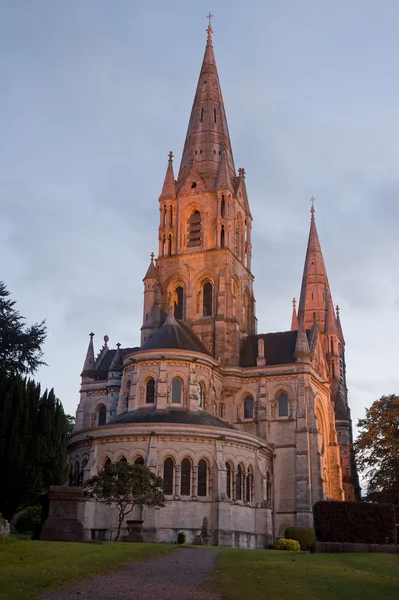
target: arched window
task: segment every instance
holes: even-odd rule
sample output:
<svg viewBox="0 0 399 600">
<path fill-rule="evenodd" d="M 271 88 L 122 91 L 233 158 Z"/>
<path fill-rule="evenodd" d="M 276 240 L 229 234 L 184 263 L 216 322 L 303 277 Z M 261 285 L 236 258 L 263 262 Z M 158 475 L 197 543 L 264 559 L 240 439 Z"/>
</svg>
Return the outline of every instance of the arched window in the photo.
<svg viewBox="0 0 399 600">
<path fill-rule="evenodd" d="M 247 396 L 244 401 L 244 419 L 252 419 L 254 415 L 253 412 L 253 399 L 251 396 Z"/>
<path fill-rule="evenodd" d="M 288 398 L 286 394 L 285 393 L 281 393 L 278 398 L 278 415 L 279 417 L 283 417 L 288 416 L 289 413 L 288 408 Z"/>
<path fill-rule="evenodd" d="M 267 472 L 266 481 L 266 502 L 268 507 L 272 506 L 271 505 L 272 495 L 271 481 L 269 472 Z"/>
<path fill-rule="evenodd" d="M 142 456 L 139 456 L 135 459 L 134 464 L 137 465 L 144 465 L 144 460 Z"/>
<path fill-rule="evenodd" d="M 79 480 L 80 464 L 79 460 L 76 460 L 74 464 L 73 484 L 74 486 L 78 486 L 79 484 Z"/>
<path fill-rule="evenodd" d="M 250 299 L 249 294 L 247 290 L 245 290 L 243 298 L 243 324 L 245 328 L 249 331 L 251 330 L 251 316 L 250 303 Z"/>
<path fill-rule="evenodd" d="M 198 496 L 203 497 L 207 496 L 207 487 L 208 471 L 208 467 L 207 462 L 203 459 L 201 459 L 198 464 Z"/>
<path fill-rule="evenodd" d="M 162 256 L 165 256 L 166 250 L 166 241 L 165 234 L 162 238 Z"/>
<path fill-rule="evenodd" d="M 101 426 L 106 424 L 106 417 L 107 413 L 106 408 L 103 404 L 99 409 L 98 412 L 98 426 Z"/>
<path fill-rule="evenodd" d="M 169 209 L 170 217 L 170 227 L 174 226 L 173 225 L 173 209 L 171 205 L 170 207 L 170 211 Z"/>
<path fill-rule="evenodd" d="M 118 462 L 122 463 L 127 464 L 128 461 L 127 460 L 125 456 L 121 456 L 118 458 Z"/>
<path fill-rule="evenodd" d="M 212 316 L 213 310 L 213 290 L 212 285 L 210 282 L 206 282 L 203 287 L 203 316 Z"/>
<path fill-rule="evenodd" d="M 222 195 L 221 200 L 221 217 L 223 218 L 225 215 L 225 199 L 224 195 Z"/>
<path fill-rule="evenodd" d="M 239 464 L 237 469 L 236 478 L 236 499 L 238 500 L 242 500 L 243 498 L 243 480 L 244 470 L 241 464 Z"/>
<path fill-rule="evenodd" d="M 204 387 L 202 382 L 199 382 L 197 386 L 197 397 L 198 407 L 203 407 L 204 403 Z"/>
<path fill-rule="evenodd" d="M 79 477 L 78 486 L 83 486 L 84 476 L 84 470 L 88 462 L 88 460 L 87 458 L 83 458 L 81 468 L 79 472 Z"/>
<path fill-rule="evenodd" d="M 172 382 L 172 403 L 175 404 L 181 404 L 182 400 L 182 381 L 178 378 L 174 378 Z"/>
<path fill-rule="evenodd" d="M 231 467 L 230 463 L 226 462 L 225 467 L 226 465 L 226 494 L 228 498 L 231 498 L 232 497 L 231 488 L 231 482 L 232 484 L 231 477 Z"/>
<path fill-rule="evenodd" d="M 71 461 L 70 465 L 69 474 L 69 486 L 73 486 L 74 485 L 73 470 L 73 464 Z"/>
<path fill-rule="evenodd" d="M 191 492 L 191 464 L 190 459 L 186 458 L 182 460 L 181 469 L 181 488 L 180 492 L 182 496 L 189 496 Z"/>
<path fill-rule="evenodd" d="M 197 210 L 193 212 L 188 221 L 188 227 L 187 246 L 192 247 L 201 246 L 201 213 Z"/>
<path fill-rule="evenodd" d="M 105 468 L 109 465 L 111 465 L 111 459 L 109 457 L 105 457 L 105 459 L 103 461 L 103 467 Z"/>
<path fill-rule="evenodd" d="M 175 295 L 174 314 L 175 318 L 182 320 L 183 318 L 183 288 L 182 286 L 178 286 L 175 290 Z"/>
<path fill-rule="evenodd" d="M 163 488 L 164 494 L 169 495 L 173 495 L 174 473 L 174 462 L 172 458 L 166 458 L 164 462 L 163 477 L 164 482 L 163 483 Z"/>
<path fill-rule="evenodd" d="M 224 248 L 225 244 L 225 232 L 224 225 L 221 226 L 220 239 L 220 247 L 223 248 Z"/>
<path fill-rule="evenodd" d="M 127 383 L 125 401 L 125 409 L 128 410 L 129 401 L 131 385 L 131 381 L 129 380 L 128 379 Z"/>
<path fill-rule="evenodd" d="M 248 468 L 247 478 L 246 483 L 246 501 L 249 502 L 253 502 L 253 470 L 251 464 Z"/>
<path fill-rule="evenodd" d="M 173 235 L 169 234 L 168 239 L 168 255 L 171 256 L 172 254 L 172 236 Z"/>
<path fill-rule="evenodd" d="M 163 226 L 166 226 L 167 216 L 167 210 L 166 205 L 164 205 L 163 210 Z"/>
<path fill-rule="evenodd" d="M 155 382 L 154 378 L 150 377 L 147 381 L 146 386 L 146 402 L 147 404 L 154 403 L 155 399 Z"/>
</svg>

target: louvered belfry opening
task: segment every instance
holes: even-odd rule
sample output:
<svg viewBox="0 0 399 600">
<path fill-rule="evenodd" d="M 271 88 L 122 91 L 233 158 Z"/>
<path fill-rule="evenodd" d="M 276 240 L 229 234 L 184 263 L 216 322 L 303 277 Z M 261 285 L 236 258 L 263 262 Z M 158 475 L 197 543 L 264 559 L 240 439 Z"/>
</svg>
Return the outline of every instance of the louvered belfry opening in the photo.
<svg viewBox="0 0 399 600">
<path fill-rule="evenodd" d="M 197 210 L 193 212 L 188 221 L 188 236 L 187 247 L 197 247 L 201 245 L 201 226 L 202 228 L 201 219 L 201 213 Z"/>
</svg>

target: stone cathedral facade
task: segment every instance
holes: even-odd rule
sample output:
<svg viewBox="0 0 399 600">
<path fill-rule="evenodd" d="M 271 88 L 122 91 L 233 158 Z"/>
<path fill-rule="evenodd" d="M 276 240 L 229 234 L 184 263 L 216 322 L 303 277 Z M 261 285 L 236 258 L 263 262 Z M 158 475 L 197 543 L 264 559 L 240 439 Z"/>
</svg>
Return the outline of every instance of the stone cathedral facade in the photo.
<svg viewBox="0 0 399 600">
<path fill-rule="evenodd" d="M 69 485 L 79 486 L 88 477 L 98 472 L 109 460 L 143 463 L 164 478 L 166 508 L 139 511 L 131 518 L 142 519 L 144 541 L 176 541 L 178 531 L 186 531 L 188 543 L 202 535 L 212 544 L 262 548 L 274 541 L 290 525 L 312 525 L 312 506 L 318 499 L 359 499 L 359 486 L 351 449 L 352 434 L 345 375 L 345 344 L 338 311 L 334 307 L 317 231 L 313 208 L 298 309 L 294 306 L 290 330 L 276 333 L 257 333 L 252 270 L 251 215 L 244 169 L 236 170 L 209 27 L 206 47 L 177 178 L 171 152 L 159 200 L 158 257 L 153 256 L 144 279 L 144 305 L 140 347 L 109 349 L 107 335 L 96 358 L 92 333 L 83 370 L 75 430 L 69 444 Z M 79 515 L 87 538 L 94 529 L 116 530 L 116 510 L 99 502 L 80 502 Z"/>
</svg>

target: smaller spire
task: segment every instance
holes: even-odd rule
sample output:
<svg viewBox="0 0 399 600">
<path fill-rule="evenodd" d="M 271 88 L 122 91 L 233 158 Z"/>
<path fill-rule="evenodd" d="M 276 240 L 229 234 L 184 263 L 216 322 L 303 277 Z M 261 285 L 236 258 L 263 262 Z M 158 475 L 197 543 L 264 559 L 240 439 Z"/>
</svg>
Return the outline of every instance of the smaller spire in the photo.
<svg viewBox="0 0 399 600">
<path fill-rule="evenodd" d="M 122 354 L 120 350 L 121 344 L 117 342 L 116 347 L 117 345 L 117 349 L 116 351 L 109 369 L 109 372 L 116 371 L 120 371 L 122 368 L 123 361 Z"/>
<path fill-rule="evenodd" d="M 158 276 L 157 269 L 154 263 L 154 256 L 155 256 L 153 252 L 151 252 L 150 257 L 150 264 L 143 280 L 144 281 L 147 279 L 153 279 L 157 280 Z"/>
<path fill-rule="evenodd" d="M 171 150 L 168 155 L 168 164 L 165 176 L 163 187 L 161 193 L 160 198 L 176 198 L 176 184 L 174 176 L 173 165 L 173 154 Z"/>
<path fill-rule="evenodd" d="M 338 305 L 336 307 L 336 313 L 337 331 L 338 335 L 342 342 L 344 342 L 344 337 L 341 323 L 340 318 L 340 309 Z"/>
<path fill-rule="evenodd" d="M 93 338 L 95 334 L 92 331 L 89 335 L 90 339 L 83 368 L 81 375 L 81 377 L 88 378 L 93 378 L 95 374 L 95 366 L 94 349 Z"/>
<path fill-rule="evenodd" d="M 300 310 L 298 317 L 298 329 L 296 342 L 294 355 L 295 361 L 300 363 L 306 362 L 310 362 L 311 353 L 310 350 L 306 332 L 304 322 L 304 310 Z"/>
<path fill-rule="evenodd" d="M 291 331 L 295 331 L 298 330 L 298 320 L 296 308 L 296 300 L 297 299 L 293 298 L 292 303 L 293 307 L 292 316 L 291 327 Z"/>
</svg>

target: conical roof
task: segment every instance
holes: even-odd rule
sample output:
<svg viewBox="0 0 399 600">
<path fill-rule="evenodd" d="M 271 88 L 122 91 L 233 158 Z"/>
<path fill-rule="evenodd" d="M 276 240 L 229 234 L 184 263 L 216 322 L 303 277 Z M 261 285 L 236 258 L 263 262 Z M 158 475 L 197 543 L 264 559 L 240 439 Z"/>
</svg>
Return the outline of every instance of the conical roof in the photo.
<svg viewBox="0 0 399 600">
<path fill-rule="evenodd" d="M 170 150 L 168 157 L 168 164 L 165 176 L 163 187 L 161 192 L 160 199 L 167 199 L 176 197 L 176 185 L 174 176 L 173 165 L 173 154 Z"/>
<path fill-rule="evenodd" d="M 314 209 L 312 206 L 311 213 L 311 222 L 303 274 L 300 298 L 298 311 L 304 311 L 304 324 L 306 329 L 310 328 L 315 320 L 316 320 L 322 333 L 326 332 L 328 328 L 329 306 L 333 307 L 332 299 L 327 274 L 320 243 L 318 236 L 314 214 Z"/>
<path fill-rule="evenodd" d="M 90 339 L 82 372 L 80 377 L 95 377 L 95 365 L 94 348 L 93 341 L 94 333 L 90 333 Z"/>
<path fill-rule="evenodd" d="M 123 363 L 123 359 L 122 354 L 120 349 L 120 345 L 118 342 L 117 347 L 117 349 L 114 356 L 111 364 L 109 368 L 109 372 L 121 370 L 122 368 Z"/>
<path fill-rule="evenodd" d="M 304 312 L 300 309 L 298 320 L 298 329 L 296 342 L 294 356 L 296 362 L 309 362 L 311 354 L 310 350 L 307 336 L 304 323 Z"/>
<path fill-rule="evenodd" d="M 151 253 L 151 261 L 144 278 L 143 281 L 147 279 L 157 279 L 158 277 L 157 269 L 154 263 L 154 255 L 155 254 Z"/>
<path fill-rule="evenodd" d="M 197 171 L 205 182 L 208 191 L 214 192 L 223 148 L 225 148 L 227 168 L 231 178 L 235 177 L 235 169 L 228 127 L 212 42 L 212 28 L 208 27 L 208 37 L 203 61 L 194 100 L 186 136 L 177 182 L 178 191 L 180 190 L 189 174 L 194 163 Z"/>
<path fill-rule="evenodd" d="M 291 325 L 291 331 L 295 331 L 298 330 L 298 319 L 296 309 L 296 300 L 294 297 L 292 302 L 293 306 L 292 316 Z"/>
</svg>

